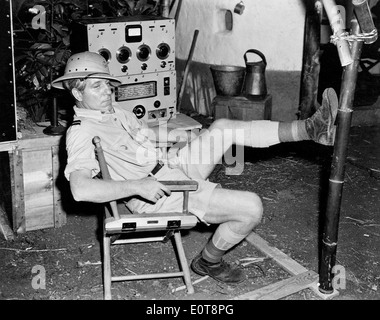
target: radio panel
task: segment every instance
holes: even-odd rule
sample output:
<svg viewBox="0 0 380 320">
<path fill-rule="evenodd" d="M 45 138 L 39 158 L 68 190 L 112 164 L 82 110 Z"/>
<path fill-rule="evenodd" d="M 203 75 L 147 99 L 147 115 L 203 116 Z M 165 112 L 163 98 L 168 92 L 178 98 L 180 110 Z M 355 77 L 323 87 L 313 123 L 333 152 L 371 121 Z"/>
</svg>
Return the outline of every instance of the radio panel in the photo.
<svg viewBox="0 0 380 320">
<path fill-rule="evenodd" d="M 100 53 L 109 63 L 110 72 L 115 76 L 121 76 L 133 74 L 139 74 L 175 70 L 175 26 L 174 19 L 164 18 L 125 17 L 121 18 L 107 18 L 83 20 L 76 25 L 73 35 L 79 39 L 73 43 L 83 41 L 84 37 L 87 38 L 87 50 Z"/>
<path fill-rule="evenodd" d="M 115 100 L 120 106 L 133 112 L 139 118 L 150 122 L 174 118 L 176 113 L 176 84 L 175 61 L 175 20 L 170 18 L 146 16 L 132 16 L 112 18 L 106 17 L 85 19 L 74 24 L 71 39 L 73 53 L 84 51 L 90 51 L 99 53 L 108 61 L 110 73 L 121 80 L 122 84 L 115 90 Z"/>
<path fill-rule="evenodd" d="M 176 109 L 176 75 L 175 71 L 125 76 L 119 78 L 122 82 L 115 90 L 114 99 L 120 106 L 134 113 L 138 119 L 142 119 L 151 122 L 162 120 L 167 120 L 175 117 Z"/>
</svg>

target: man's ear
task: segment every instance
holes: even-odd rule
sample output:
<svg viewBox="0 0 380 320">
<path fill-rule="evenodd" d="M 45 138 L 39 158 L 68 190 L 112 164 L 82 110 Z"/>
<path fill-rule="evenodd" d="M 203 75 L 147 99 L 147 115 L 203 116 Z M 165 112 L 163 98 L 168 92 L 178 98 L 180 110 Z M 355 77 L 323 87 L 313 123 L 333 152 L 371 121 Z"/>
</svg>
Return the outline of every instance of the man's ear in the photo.
<svg viewBox="0 0 380 320">
<path fill-rule="evenodd" d="M 73 88 L 71 91 L 72 94 L 75 99 L 79 101 L 82 101 L 82 94 L 77 88 Z"/>
</svg>

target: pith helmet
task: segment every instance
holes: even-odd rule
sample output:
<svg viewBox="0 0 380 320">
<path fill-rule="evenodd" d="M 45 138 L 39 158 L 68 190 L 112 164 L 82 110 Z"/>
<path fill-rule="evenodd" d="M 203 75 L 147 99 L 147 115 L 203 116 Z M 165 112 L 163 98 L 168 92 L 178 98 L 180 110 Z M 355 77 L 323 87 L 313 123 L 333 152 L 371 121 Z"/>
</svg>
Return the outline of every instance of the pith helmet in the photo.
<svg viewBox="0 0 380 320">
<path fill-rule="evenodd" d="M 121 83 L 120 80 L 110 75 L 110 73 L 107 61 L 99 54 L 94 52 L 85 51 L 85 52 L 78 53 L 71 56 L 68 60 L 65 68 L 64 75 L 56 79 L 52 82 L 52 86 L 59 89 L 64 89 L 63 85 L 63 81 L 65 80 L 81 78 L 97 78 L 106 79 L 110 80 L 113 85 L 117 85 Z"/>
</svg>

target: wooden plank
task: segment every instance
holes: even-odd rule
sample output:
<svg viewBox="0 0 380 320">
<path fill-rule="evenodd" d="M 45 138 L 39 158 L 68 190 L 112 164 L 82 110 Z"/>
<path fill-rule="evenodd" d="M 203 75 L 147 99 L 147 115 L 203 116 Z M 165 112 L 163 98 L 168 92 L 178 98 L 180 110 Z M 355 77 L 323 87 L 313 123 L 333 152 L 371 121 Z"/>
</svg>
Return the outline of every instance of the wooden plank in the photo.
<svg viewBox="0 0 380 320">
<path fill-rule="evenodd" d="M 197 182 L 192 180 L 176 181 L 160 181 L 162 180 L 158 181 L 168 187 L 171 191 L 185 191 L 187 190 L 192 191 L 196 191 L 198 188 L 198 184 Z"/>
<path fill-rule="evenodd" d="M 262 238 L 257 234 L 252 232 L 244 239 L 248 242 L 261 252 L 272 259 L 288 272 L 293 275 L 299 275 L 304 273 L 308 271 L 307 269 L 275 247 L 269 245 L 269 243 Z M 308 287 L 317 295 L 321 298 L 325 300 L 331 299 L 336 296 L 340 293 L 334 289 L 334 292 L 330 294 L 324 294 L 319 291 L 319 287 L 318 282 L 312 282 Z"/>
<path fill-rule="evenodd" d="M 19 148 L 31 150 L 34 149 L 38 149 L 49 148 L 54 145 L 59 146 L 61 141 L 62 137 L 61 135 L 52 136 L 44 134 L 43 131 L 47 125 L 51 124 L 47 122 L 43 122 L 38 125 L 33 127 L 36 133 L 26 132 L 22 132 L 22 138 L 18 140 L 17 144 Z"/>
<path fill-rule="evenodd" d="M 213 99 L 213 107 L 215 110 L 215 119 L 226 118 L 230 119 L 249 120 L 271 120 L 272 99 L 272 95 L 268 95 L 265 99 L 260 99 L 250 100 L 243 96 L 229 97 L 218 96 Z"/>
<path fill-rule="evenodd" d="M 48 191 L 31 194 L 28 194 L 24 195 L 25 208 L 25 212 L 26 214 L 30 211 L 41 207 L 50 206 L 50 210 L 52 214 L 53 191 L 51 190 L 46 190 Z"/>
<path fill-rule="evenodd" d="M 23 166 L 24 174 L 26 173 L 39 171 L 48 172 L 51 174 L 52 167 L 51 160 L 52 155 L 51 154 L 51 147 L 46 148 L 42 148 L 38 150 L 23 149 Z"/>
<path fill-rule="evenodd" d="M 51 191 L 53 187 L 53 180 L 50 172 L 42 171 L 34 171 L 36 172 L 32 172 L 26 173 L 24 175 L 24 194 L 27 195 Z"/>
<path fill-rule="evenodd" d="M 54 217 L 54 223 L 56 228 L 62 226 L 67 223 L 66 222 L 66 215 L 63 210 L 61 199 L 61 192 L 59 188 L 57 186 L 57 180 L 60 173 L 59 151 L 59 147 L 57 146 L 52 146 L 51 150 L 52 156 L 52 167 L 53 183 L 52 187 L 53 195 Z"/>
<path fill-rule="evenodd" d="M 3 152 L 8 151 L 8 152 L 12 150 L 17 146 L 17 142 L 15 141 L 13 142 L 6 142 L 0 143 L 0 152 Z"/>
<path fill-rule="evenodd" d="M 24 214 L 25 218 L 25 231 L 29 231 L 39 229 L 54 227 L 54 220 L 53 193 L 52 189 L 32 194 L 24 194 L 24 206 L 25 210 Z"/>
<path fill-rule="evenodd" d="M 50 204 L 46 206 L 34 207 L 27 210 L 25 214 L 25 231 L 28 231 L 40 229 L 54 227 L 54 222 L 51 202 Z"/>
<path fill-rule="evenodd" d="M 269 285 L 247 293 L 234 298 L 234 300 L 277 300 L 303 290 L 309 287 L 314 282 L 318 281 L 318 274 L 313 271 L 308 271 L 289 278 Z"/>
<path fill-rule="evenodd" d="M 308 271 L 307 269 L 278 249 L 272 246 L 270 246 L 268 242 L 255 233 L 253 232 L 247 236 L 245 240 L 251 244 L 263 253 L 274 260 L 284 269 L 292 275 L 296 275 L 304 273 Z"/>
<path fill-rule="evenodd" d="M 24 194 L 23 171 L 23 167 L 22 150 L 16 149 L 9 153 L 10 169 L 11 180 L 12 198 L 12 208 L 13 228 L 17 233 L 21 233 L 25 232 L 25 213 Z"/>
<path fill-rule="evenodd" d="M 20 139 L 18 143 L 18 147 L 23 149 L 36 150 L 45 148 L 49 148 L 53 145 L 59 145 L 61 136 L 46 136 L 46 135 L 42 137 L 37 137 L 30 139 Z"/>
</svg>

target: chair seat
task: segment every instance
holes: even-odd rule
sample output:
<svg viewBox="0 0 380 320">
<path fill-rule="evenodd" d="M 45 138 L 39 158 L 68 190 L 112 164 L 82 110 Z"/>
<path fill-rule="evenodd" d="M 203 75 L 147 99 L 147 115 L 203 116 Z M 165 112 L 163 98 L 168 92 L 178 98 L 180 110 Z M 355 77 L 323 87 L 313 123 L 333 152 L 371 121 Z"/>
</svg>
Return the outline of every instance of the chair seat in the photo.
<svg viewBox="0 0 380 320">
<path fill-rule="evenodd" d="M 183 205 L 182 212 L 158 213 L 147 214 L 143 213 L 132 214 L 123 201 L 111 201 L 105 204 L 105 208 L 103 224 L 103 272 L 104 298 L 109 301 L 112 297 L 111 292 L 111 284 L 116 281 L 123 281 L 153 279 L 173 277 L 182 277 L 186 285 L 189 294 L 194 294 L 194 289 L 191 280 L 190 270 L 188 264 L 182 242 L 181 233 L 181 229 L 189 229 L 195 226 L 198 222 L 198 218 L 190 213 L 188 209 L 189 196 L 189 192 L 197 190 L 199 184 L 195 181 L 187 180 L 185 181 L 159 181 L 172 191 L 183 192 Z M 111 263 L 111 246 L 116 245 L 131 244 L 145 242 L 167 242 L 172 236 L 174 237 L 173 250 L 176 246 L 178 259 L 182 270 L 178 272 L 152 273 L 148 274 L 117 276 L 112 276 Z M 99 163 L 102 179 L 111 180 L 111 178 L 100 141 L 100 137 L 93 137 L 96 155 Z M 166 235 L 155 236 L 157 232 Z"/>
<path fill-rule="evenodd" d="M 105 230 L 107 234 L 126 233 L 130 232 L 167 230 L 184 229 L 189 229 L 195 226 L 198 222 L 198 218 L 191 214 L 185 214 L 181 212 L 172 212 L 168 213 L 156 213 L 148 214 L 144 213 L 138 214 L 124 214 L 120 215 L 120 219 L 116 220 L 112 217 L 106 218 L 104 222 L 105 224 Z"/>
</svg>

